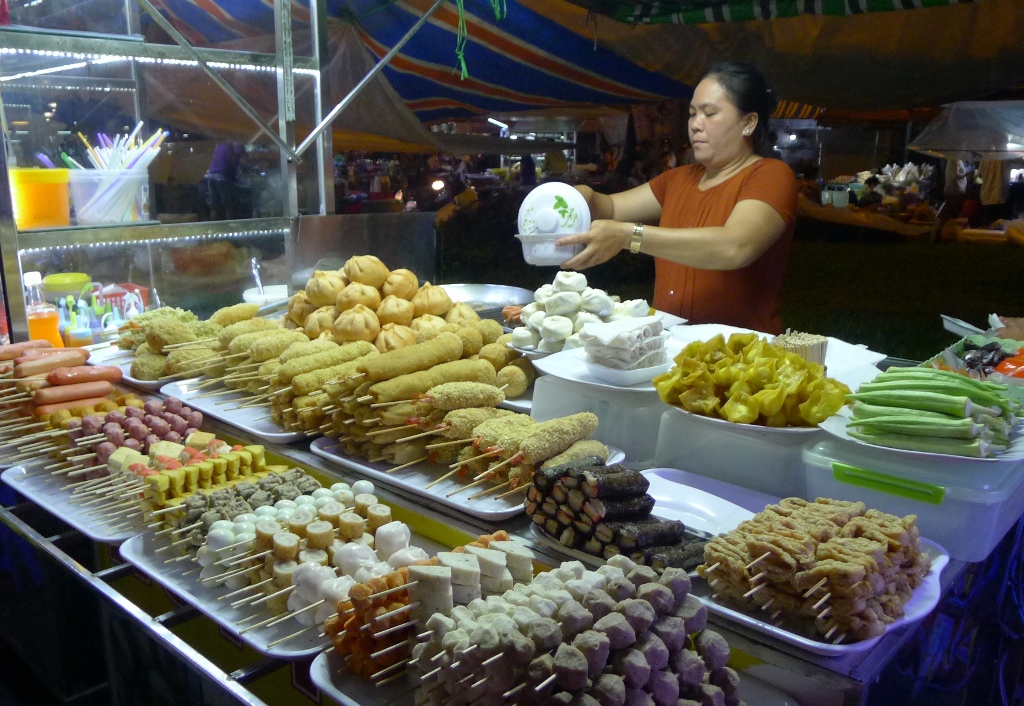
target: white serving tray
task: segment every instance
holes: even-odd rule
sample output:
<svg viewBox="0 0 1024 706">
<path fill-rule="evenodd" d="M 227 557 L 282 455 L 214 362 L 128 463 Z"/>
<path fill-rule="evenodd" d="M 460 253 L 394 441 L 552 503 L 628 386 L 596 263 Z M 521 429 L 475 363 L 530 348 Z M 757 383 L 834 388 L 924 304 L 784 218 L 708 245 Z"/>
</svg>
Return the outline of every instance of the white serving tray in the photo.
<svg viewBox="0 0 1024 706">
<path fill-rule="evenodd" d="M 344 668 L 344 658 L 335 652 L 318 654 L 310 666 L 310 677 L 316 687 L 333 701 L 346 706 L 385 706 L 413 701 L 412 686 L 401 679 L 376 688 L 370 680 L 357 676 Z M 754 706 L 798 706 L 797 702 L 783 691 L 744 672 L 740 672 L 740 695 L 745 702 Z"/>
<path fill-rule="evenodd" d="M 287 432 L 267 417 L 269 413 L 267 407 L 253 407 L 242 409 L 230 409 L 238 406 L 250 398 L 243 392 L 234 392 L 222 396 L 198 398 L 198 395 L 208 391 L 196 392 L 197 378 L 166 383 L 159 390 L 164 396 L 181 398 L 190 408 L 200 411 L 204 414 L 236 427 L 263 440 L 274 443 L 289 443 L 306 437 L 305 432 Z"/>
<path fill-rule="evenodd" d="M 69 503 L 71 492 L 65 489 L 66 482 L 62 481 L 45 482 L 49 475 L 32 476 L 25 478 L 26 470 L 20 466 L 14 466 L 0 474 L 0 478 L 7 485 L 56 517 L 82 533 L 94 541 L 115 546 L 140 533 L 140 528 L 128 529 L 112 532 L 106 529 L 117 524 L 102 526 L 97 524 L 104 519 L 102 515 L 92 516 L 87 514 L 95 508 L 84 508 Z"/>
<path fill-rule="evenodd" d="M 239 634 L 246 626 L 238 627 L 237 622 L 253 614 L 257 609 L 245 606 L 235 609 L 230 606 L 233 599 L 218 601 L 218 597 L 231 592 L 226 586 L 208 587 L 198 581 L 199 572 L 184 576 L 180 575 L 198 566 L 189 560 L 164 564 L 171 555 L 155 554 L 156 544 L 146 541 L 146 537 L 138 535 L 121 544 L 120 553 L 124 559 L 165 588 L 199 610 L 229 633 L 234 635 L 262 654 L 285 660 L 298 660 L 307 658 L 321 651 L 330 644 L 328 638 L 317 638 L 321 630 L 314 629 L 273 647 L 268 647 L 269 643 L 298 631 L 303 626 L 294 619 L 289 619 L 275 625 L 262 627 Z M 446 550 L 443 546 L 413 533 L 411 544 L 422 548 L 430 555 Z M 245 624 L 258 623 L 270 617 L 270 613 L 263 609 L 261 618 Z"/>
<path fill-rule="evenodd" d="M 641 473 L 651 482 L 647 492 L 656 500 L 651 515 L 666 520 L 677 520 L 683 522 L 687 530 L 713 535 L 730 531 L 743 521 L 753 517 L 753 513 L 722 498 L 673 480 L 673 475 L 681 473 L 673 469 L 652 469 Z M 531 521 L 531 533 L 535 539 L 556 551 L 594 567 L 602 566 L 606 561 L 580 550 L 566 547 Z"/>
<path fill-rule="evenodd" d="M 167 382 L 158 380 L 150 381 L 136 379 L 130 376 L 130 370 L 135 355 L 126 358 L 122 357 L 108 363 L 111 358 L 125 352 L 115 346 L 96 349 L 91 352 L 90 358 L 87 364 L 100 366 L 105 365 L 115 365 L 122 370 L 124 383 L 146 391 L 159 391 Z"/>
<path fill-rule="evenodd" d="M 1019 428 L 1014 432 L 1015 436 L 1007 450 L 994 457 L 984 458 L 977 458 L 930 452 L 924 452 L 884 447 L 868 443 L 852 437 L 847 432 L 847 423 L 850 418 L 850 408 L 844 407 L 839 413 L 827 419 L 820 425 L 822 429 L 836 437 L 863 447 L 882 450 L 912 460 L 952 461 L 960 463 L 971 464 L 1016 463 L 1024 458 L 1024 437 Z"/>
<path fill-rule="evenodd" d="M 510 518 L 524 511 L 525 491 L 500 500 L 494 498 L 502 492 L 468 501 L 468 497 L 487 488 L 483 485 L 472 488 L 450 498 L 445 495 L 463 486 L 465 482 L 449 478 L 427 489 L 426 486 L 448 471 L 447 466 L 436 466 L 423 462 L 391 474 L 385 472 L 394 466 L 386 463 L 370 463 L 364 459 L 345 455 L 340 451 L 328 450 L 338 442 L 330 438 L 320 438 L 311 443 L 310 450 L 315 454 L 375 480 L 415 494 L 427 500 L 461 511 L 478 518 L 495 522 Z M 609 464 L 621 461 L 625 457 L 620 450 L 610 448 Z"/>
<path fill-rule="evenodd" d="M 553 375 L 560 378 L 585 385 L 599 388 L 653 395 L 657 396 L 657 391 L 650 381 L 628 386 L 615 385 L 592 375 L 586 361 L 584 349 L 580 348 L 561 351 L 540 359 L 532 361 L 534 366 L 540 374 Z M 669 339 L 665 346 L 666 353 L 670 361 L 682 350 L 683 346 L 673 339 Z M 651 377 L 659 373 L 652 368 Z"/>
<path fill-rule="evenodd" d="M 735 423 L 721 418 L 693 413 L 675 405 L 670 405 L 671 412 L 684 416 L 687 421 L 691 420 L 696 424 L 708 427 L 708 433 L 735 433 L 776 444 L 785 446 L 802 445 L 813 439 L 814 435 L 822 436 L 821 431 L 822 425 L 815 427 L 771 427 L 755 424 Z"/>
<path fill-rule="evenodd" d="M 497 407 L 511 410 L 515 412 L 529 415 L 532 411 L 532 401 L 534 390 L 534 386 L 532 382 L 525 393 L 517 399 L 507 399 Z"/>
<path fill-rule="evenodd" d="M 838 645 L 823 641 L 798 625 L 783 618 L 779 626 L 762 619 L 759 615 L 740 610 L 716 599 L 706 581 L 701 579 L 693 583 L 693 592 L 707 607 L 710 612 L 793 646 L 827 657 L 839 657 L 870 650 L 884 635 L 872 639 Z M 949 556 L 945 549 L 930 540 L 920 538 L 920 548 L 932 558 L 932 568 L 905 606 L 905 615 L 886 626 L 886 635 L 906 625 L 923 620 L 937 606 L 942 593 L 940 579 L 942 569 L 949 563 Z"/>
</svg>

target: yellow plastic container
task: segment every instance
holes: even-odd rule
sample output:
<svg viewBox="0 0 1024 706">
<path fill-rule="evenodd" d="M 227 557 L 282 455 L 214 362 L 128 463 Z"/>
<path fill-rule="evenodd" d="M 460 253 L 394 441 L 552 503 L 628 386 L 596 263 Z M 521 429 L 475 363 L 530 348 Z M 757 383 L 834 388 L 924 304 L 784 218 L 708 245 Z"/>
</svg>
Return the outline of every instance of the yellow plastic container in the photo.
<svg viewBox="0 0 1024 706">
<path fill-rule="evenodd" d="M 69 273 L 57 273 L 48 275 L 43 278 L 43 291 L 45 299 L 51 302 L 55 302 L 69 295 L 78 300 L 81 296 L 83 289 L 90 286 L 92 282 L 90 275 L 83 273 L 73 272 Z"/>
<path fill-rule="evenodd" d="M 36 169 L 12 168 L 9 172 L 15 221 L 19 230 L 37 228 L 70 226 L 69 192 L 69 169 Z"/>
</svg>

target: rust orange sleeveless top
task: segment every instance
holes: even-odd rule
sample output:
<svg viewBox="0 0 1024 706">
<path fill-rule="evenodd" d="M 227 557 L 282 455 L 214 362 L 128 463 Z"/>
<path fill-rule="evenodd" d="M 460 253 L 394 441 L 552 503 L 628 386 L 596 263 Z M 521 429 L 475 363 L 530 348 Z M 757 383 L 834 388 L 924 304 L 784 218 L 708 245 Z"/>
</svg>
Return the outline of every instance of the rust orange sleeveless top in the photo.
<svg viewBox="0 0 1024 706">
<path fill-rule="evenodd" d="M 697 187 L 705 170 L 702 165 L 687 165 L 667 171 L 649 182 L 653 192 L 663 209 L 659 225 L 668 228 L 688 228 L 724 226 L 734 207 L 740 201 L 752 199 L 766 203 L 776 210 L 786 223 L 786 230 L 774 244 L 752 264 L 739 270 L 725 271 L 703 270 L 656 258 L 655 308 L 686 318 L 691 323 L 721 323 L 769 333 L 782 333 L 782 325 L 777 311 L 796 220 L 797 186 L 793 172 L 785 163 L 774 159 L 761 159 L 724 182 L 704 191 Z"/>
</svg>

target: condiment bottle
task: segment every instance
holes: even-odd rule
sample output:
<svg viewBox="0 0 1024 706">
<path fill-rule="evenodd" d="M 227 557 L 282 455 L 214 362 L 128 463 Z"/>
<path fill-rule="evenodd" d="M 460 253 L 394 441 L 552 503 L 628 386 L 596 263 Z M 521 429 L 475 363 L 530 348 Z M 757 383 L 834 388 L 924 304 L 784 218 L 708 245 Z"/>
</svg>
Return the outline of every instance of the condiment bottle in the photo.
<svg viewBox="0 0 1024 706">
<path fill-rule="evenodd" d="M 68 347 L 77 347 L 89 345 L 93 344 L 93 334 L 89 324 L 89 318 L 87 306 L 80 301 L 78 311 L 71 314 L 71 325 L 65 330 L 65 345 Z"/>
<path fill-rule="evenodd" d="M 29 340 L 48 340 L 55 347 L 64 347 L 59 328 L 59 315 L 56 308 L 44 300 L 41 289 L 42 285 L 42 277 L 40 272 L 34 271 L 24 273 L 23 280 L 26 291 L 26 313 L 28 322 Z"/>
</svg>

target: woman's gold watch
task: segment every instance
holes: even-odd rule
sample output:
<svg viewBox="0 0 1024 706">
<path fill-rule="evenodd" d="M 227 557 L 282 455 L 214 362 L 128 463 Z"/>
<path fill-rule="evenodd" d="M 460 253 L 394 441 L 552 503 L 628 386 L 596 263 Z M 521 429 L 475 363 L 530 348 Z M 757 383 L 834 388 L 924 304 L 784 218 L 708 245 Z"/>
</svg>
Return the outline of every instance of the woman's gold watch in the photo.
<svg viewBox="0 0 1024 706">
<path fill-rule="evenodd" d="M 641 248 L 644 230 L 644 224 L 640 223 L 634 223 L 628 251 L 633 254 L 639 253 Z"/>
</svg>

